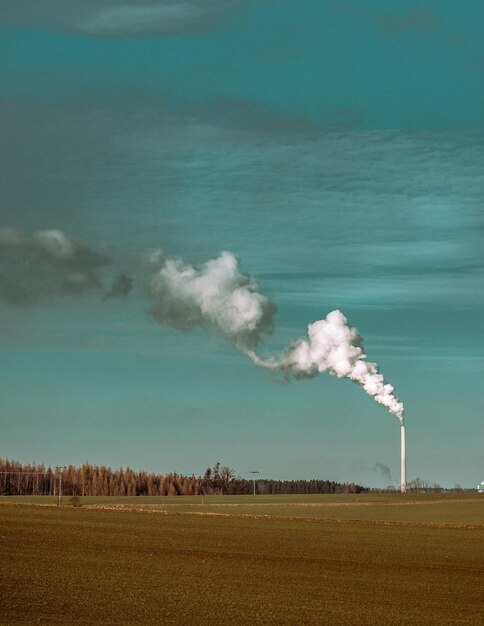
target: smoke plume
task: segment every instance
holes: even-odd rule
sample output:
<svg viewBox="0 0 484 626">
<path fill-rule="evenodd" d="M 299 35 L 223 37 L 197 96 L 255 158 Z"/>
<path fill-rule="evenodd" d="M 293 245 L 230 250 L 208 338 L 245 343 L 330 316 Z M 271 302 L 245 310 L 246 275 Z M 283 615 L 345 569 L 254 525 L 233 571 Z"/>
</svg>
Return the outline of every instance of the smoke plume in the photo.
<svg viewBox="0 0 484 626">
<path fill-rule="evenodd" d="M 239 349 L 245 351 L 259 343 L 262 332 L 271 330 L 273 317 L 276 307 L 269 299 L 258 291 L 258 286 L 254 279 L 240 271 L 238 259 L 230 252 L 222 252 L 218 258 L 210 260 L 197 268 L 178 259 L 168 259 L 152 279 L 149 290 L 157 301 L 151 312 L 154 318 L 162 324 L 167 324 L 179 329 L 191 329 L 197 326 L 206 326 L 214 328 Z"/>
<path fill-rule="evenodd" d="M 308 325 L 308 340 L 301 339 L 297 341 L 278 357 L 261 358 L 254 351 L 246 350 L 247 354 L 256 365 L 269 369 L 283 372 L 287 379 L 296 378 L 312 378 L 325 371 L 339 378 L 348 378 L 358 384 L 371 396 L 402 421 L 404 408 L 402 404 L 394 394 L 394 387 L 386 382 L 376 363 L 366 361 L 362 339 L 355 328 L 348 326 L 346 317 L 338 310 L 334 310 L 323 319 Z"/>
<path fill-rule="evenodd" d="M 384 464 L 378 462 L 378 463 L 375 464 L 373 470 L 381 474 L 381 476 L 385 479 L 390 483 L 393 481 L 391 470 L 388 465 Z"/>
<path fill-rule="evenodd" d="M 355 328 L 348 326 L 346 317 L 338 310 L 332 311 L 323 319 L 308 325 L 308 340 L 300 339 L 288 347 L 281 355 L 262 358 L 252 349 L 259 343 L 263 331 L 272 331 L 272 320 L 276 307 L 269 299 L 258 291 L 258 286 L 254 279 L 240 271 L 237 258 L 229 252 L 224 252 L 217 258 L 209 261 L 197 268 L 180 260 L 168 259 L 152 278 L 149 291 L 157 300 L 150 313 L 160 323 L 186 330 L 199 326 L 209 326 L 218 331 L 251 359 L 254 364 L 275 371 L 282 372 L 287 379 L 312 378 L 325 371 L 337 377 L 350 379 L 402 421 L 404 407 L 395 395 L 393 386 L 386 382 L 376 363 L 366 361 L 362 339 Z"/>
<path fill-rule="evenodd" d="M 0 296 L 10 304 L 22 306 L 33 304 L 39 300 L 58 295 L 79 295 L 101 287 L 99 269 L 108 263 L 107 258 L 91 250 L 87 245 L 70 237 L 60 230 L 47 230 L 39 231 L 29 238 L 24 237 L 19 231 L 9 228 L 0 228 Z"/>
</svg>

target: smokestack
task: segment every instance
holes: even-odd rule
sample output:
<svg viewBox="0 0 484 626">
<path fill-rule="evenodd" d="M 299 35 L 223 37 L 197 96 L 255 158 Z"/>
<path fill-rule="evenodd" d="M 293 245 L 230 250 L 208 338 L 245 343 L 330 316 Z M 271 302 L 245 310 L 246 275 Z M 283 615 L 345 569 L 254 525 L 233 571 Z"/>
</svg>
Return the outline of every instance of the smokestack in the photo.
<svg viewBox="0 0 484 626">
<path fill-rule="evenodd" d="M 401 484 L 400 489 L 402 493 L 406 493 L 406 429 L 404 424 L 402 420 L 401 427 Z"/>
</svg>

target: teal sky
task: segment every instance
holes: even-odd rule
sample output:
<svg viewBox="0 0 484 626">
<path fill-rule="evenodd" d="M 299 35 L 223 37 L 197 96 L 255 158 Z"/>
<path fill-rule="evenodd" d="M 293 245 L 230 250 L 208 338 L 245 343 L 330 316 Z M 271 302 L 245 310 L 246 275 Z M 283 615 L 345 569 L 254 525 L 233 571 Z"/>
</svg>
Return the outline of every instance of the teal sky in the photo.
<svg viewBox="0 0 484 626">
<path fill-rule="evenodd" d="M 93 256 L 83 258 L 101 282 L 77 296 L 52 291 L 52 277 L 40 278 L 45 288 L 28 302 L 15 301 L 4 286 L 14 284 L 26 293 L 37 270 L 26 257 L 7 258 L 0 244 L 0 456 L 56 464 L 91 462 L 164 472 L 199 473 L 218 460 L 242 473 L 255 469 L 270 478 L 325 478 L 382 487 L 399 481 L 399 422 L 353 383 L 326 375 L 288 384 L 260 369 L 209 328 L 183 331 L 157 324 L 148 313 L 152 303 L 146 289 L 150 274 L 141 259 L 147 250 L 162 248 L 165 255 L 200 264 L 227 249 L 238 256 L 242 267 L 278 305 L 274 333 L 257 347 L 261 354 L 282 350 L 289 341 L 305 336 L 307 325 L 339 307 L 362 335 L 369 360 L 376 361 L 406 407 L 408 477 L 471 486 L 484 479 L 483 373 L 484 261 L 483 245 L 484 97 L 482 29 L 484 6 L 480 0 L 391 1 L 309 0 L 90 1 L 0 0 L 0 226 L 15 229 L 29 242 L 36 231 L 59 229 L 107 260 L 98 267 Z M 134 282 L 131 293 L 105 298 L 114 278 L 122 272 Z"/>
</svg>

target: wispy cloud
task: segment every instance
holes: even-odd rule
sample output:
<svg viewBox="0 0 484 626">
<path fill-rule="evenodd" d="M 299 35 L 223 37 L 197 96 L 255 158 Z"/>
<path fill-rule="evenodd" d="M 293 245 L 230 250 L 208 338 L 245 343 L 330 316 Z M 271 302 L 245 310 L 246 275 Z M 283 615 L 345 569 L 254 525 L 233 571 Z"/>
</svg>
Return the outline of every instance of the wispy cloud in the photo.
<svg viewBox="0 0 484 626">
<path fill-rule="evenodd" d="M 161 243 L 170 255 L 181 254 L 196 263 L 226 248 L 240 253 L 252 273 L 265 281 L 265 292 L 276 293 L 278 301 L 297 302 L 304 292 L 306 301 L 330 302 L 330 308 L 356 303 L 380 306 L 452 302 L 463 304 L 482 300 L 481 282 L 484 269 L 482 198 L 482 173 L 484 166 L 482 130 L 425 132 L 345 130 L 310 125 L 246 101 L 232 108 L 229 102 L 208 103 L 174 111 L 166 100 L 145 99 L 142 114 L 133 115 L 128 102 L 116 111 L 107 99 L 106 106 L 50 107 L 7 107 L 2 131 L 5 159 L 3 172 L 10 172 L 0 190 L 6 220 L 17 227 L 41 227 L 47 222 L 81 233 L 78 207 L 82 205 L 82 224 L 98 218 L 101 205 L 103 236 L 111 242 L 112 227 L 116 225 L 116 243 L 132 254 Z"/>
<path fill-rule="evenodd" d="M 35 28 L 76 32 L 81 34 L 100 37 L 138 37 L 172 35 L 201 32 L 218 27 L 225 16 L 254 0 L 84 0 L 80 2 L 73 0 L 16 0 L 12 3 L 8 0 L 0 0 L 0 8 L 3 22 L 24 25 Z"/>
</svg>

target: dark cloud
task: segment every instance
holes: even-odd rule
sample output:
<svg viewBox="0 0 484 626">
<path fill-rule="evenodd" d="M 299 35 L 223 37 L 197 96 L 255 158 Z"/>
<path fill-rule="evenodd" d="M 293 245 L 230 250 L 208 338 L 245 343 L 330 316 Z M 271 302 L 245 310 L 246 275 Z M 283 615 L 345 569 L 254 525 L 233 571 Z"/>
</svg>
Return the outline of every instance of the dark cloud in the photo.
<svg viewBox="0 0 484 626">
<path fill-rule="evenodd" d="M 105 297 L 110 298 L 123 297 L 128 295 L 132 290 L 134 281 L 130 277 L 123 273 L 116 276 L 109 291 Z"/>
<path fill-rule="evenodd" d="M 59 230 L 50 230 L 38 231 L 30 238 L 24 237 L 19 231 L 9 228 L 0 228 L 0 297 L 11 305 L 26 306 L 57 296 L 70 295 L 81 295 L 102 287 L 99 272 L 101 267 L 107 264 L 107 258 L 93 251 L 86 245 L 72 238 Z"/>
<path fill-rule="evenodd" d="M 34 28 L 72 32 L 91 36 L 116 38 L 173 35 L 206 31 L 217 27 L 225 16 L 254 0 L 84 0 L 80 2 L 73 0 L 0 0 L 0 11 L 4 23 L 19 24 Z"/>
<path fill-rule="evenodd" d="M 375 18 L 380 29 L 384 32 L 390 34 L 416 30 L 428 30 L 432 31 L 441 27 L 441 23 L 437 16 L 426 8 L 415 7 L 410 9 L 405 13 L 401 14 L 397 13 L 386 13 L 378 15 Z"/>
</svg>

